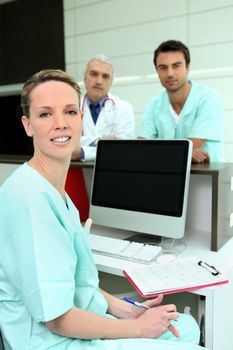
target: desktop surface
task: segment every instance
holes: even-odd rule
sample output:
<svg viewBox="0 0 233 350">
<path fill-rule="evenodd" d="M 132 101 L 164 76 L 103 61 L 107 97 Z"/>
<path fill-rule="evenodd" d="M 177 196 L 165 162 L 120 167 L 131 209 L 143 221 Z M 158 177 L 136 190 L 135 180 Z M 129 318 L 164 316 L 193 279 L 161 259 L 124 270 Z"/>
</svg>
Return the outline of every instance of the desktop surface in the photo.
<svg viewBox="0 0 233 350">
<path fill-rule="evenodd" d="M 206 261 L 212 264 L 222 272 L 227 274 L 231 272 L 233 267 L 232 260 L 233 242 L 233 238 L 226 243 L 218 252 L 214 252 L 209 249 L 210 232 L 206 232 L 194 230 L 188 230 L 183 240 L 185 243 L 185 249 L 181 253 L 177 255 L 177 260 L 197 256 Z M 135 268 L 145 266 L 144 264 L 127 260 L 94 253 L 93 255 L 96 264 L 99 271 L 110 273 L 114 275 L 123 276 L 123 270 L 127 268 Z M 115 237 L 123 239 L 128 237 L 134 234 L 134 232 L 119 230 L 93 225 L 92 230 L 91 230 L 93 234 L 102 235 L 110 237 Z M 204 288 L 200 294 L 205 295 L 210 295 L 211 292 L 211 288 Z M 153 265 L 158 263 L 152 262 Z"/>
</svg>

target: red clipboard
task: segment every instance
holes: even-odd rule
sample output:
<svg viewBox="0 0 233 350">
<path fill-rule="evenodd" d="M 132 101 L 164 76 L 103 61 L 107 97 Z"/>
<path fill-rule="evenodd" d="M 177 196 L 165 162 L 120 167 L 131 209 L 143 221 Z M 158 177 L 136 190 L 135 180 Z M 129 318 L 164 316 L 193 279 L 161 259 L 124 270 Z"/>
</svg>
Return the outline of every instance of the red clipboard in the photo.
<svg viewBox="0 0 233 350">
<path fill-rule="evenodd" d="M 174 294 L 178 293 L 191 291 L 200 289 L 202 288 L 214 286 L 226 284 L 230 281 L 226 280 L 228 279 L 217 282 L 209 284 L 197 285 L 199 286 L 191 287 L 186 287 L 179 289 L 173 289 L 165 291 L 159 291 L 155 293 L 143 294 L 141 290 L 139 288 L 134 282 L 128 275 L 126 271 L 123 271 L 123 273 L 128 280 L 138 293 L 141 297 L 146 298 L 150 298 L 155 297 L 161 294 L 165 295 Z"/>
<path fill-rule="evenodd" d="M 196 290 L 203 288 L 226 284 L 230 281 L 214 267 L 196 257 L 192 257 L 167 264 L 154 264 L 132 269 L 126 269 L 122 272 L 128 280 L 138 293 L 138 294 L 144 298 L 148 298 L 157 296 L 160 294 L 171 294 Z"/>
</svg>

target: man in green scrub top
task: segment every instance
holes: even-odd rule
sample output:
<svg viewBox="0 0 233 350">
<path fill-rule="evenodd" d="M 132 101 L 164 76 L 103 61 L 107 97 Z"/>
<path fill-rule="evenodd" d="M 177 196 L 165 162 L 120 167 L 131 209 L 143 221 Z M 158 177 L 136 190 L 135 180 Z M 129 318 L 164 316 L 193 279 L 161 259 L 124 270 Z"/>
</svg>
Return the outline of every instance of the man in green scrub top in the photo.
<svg viewBox="0 0 233 350">
<path fill-rule="evenodd" d="M 182 42 L 174 40 L 169 40 L 161 44 L 154 52 L 154 64 L 161 83 L 165 89 L 163 93 L 151 99 L 146 108 L 143 116 L 143 120 L 139 134 L 139 138 L 152 139 L 176 139 L 189 138 L 193 143 L 193 152 L 192 161 L 199 163 L 214 161 L 220 162 L 224 160 L 223 155 L 223 114 L 224 110 L 222 100 L 217 92 L 204 86 L 189 80 L 188 77 L 190 65 L 190 54 L 188 49 Z"/>
</svg>

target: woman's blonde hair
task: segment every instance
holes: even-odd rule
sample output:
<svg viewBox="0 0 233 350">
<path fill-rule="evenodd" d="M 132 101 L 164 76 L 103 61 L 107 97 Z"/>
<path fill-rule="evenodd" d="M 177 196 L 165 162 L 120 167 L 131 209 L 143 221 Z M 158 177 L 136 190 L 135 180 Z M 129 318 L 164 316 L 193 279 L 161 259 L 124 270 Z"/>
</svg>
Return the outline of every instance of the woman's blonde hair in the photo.
<svg viewBox="0 0 233 350">
<path fill-rule="evenodd" d="M 26 81 L 22 89 L 21 96 L 21 106 L 23 114 L 29 118 L 30 100 L 30 96 L 33 89 L 37 86 L 45 82 L 50 81 L 58 81 L 66 83 L 72 87 L 77 93 L 79 101 L 79 105 L 80 103 L 80 99 L 81 93 L 80 88 L 75 78 L 73 77 L 69 74 L 64 71 L 60 70 L 46 69 L 47 70 L 42 70 L 36 73 L 30 78 Z"/>
</svg>

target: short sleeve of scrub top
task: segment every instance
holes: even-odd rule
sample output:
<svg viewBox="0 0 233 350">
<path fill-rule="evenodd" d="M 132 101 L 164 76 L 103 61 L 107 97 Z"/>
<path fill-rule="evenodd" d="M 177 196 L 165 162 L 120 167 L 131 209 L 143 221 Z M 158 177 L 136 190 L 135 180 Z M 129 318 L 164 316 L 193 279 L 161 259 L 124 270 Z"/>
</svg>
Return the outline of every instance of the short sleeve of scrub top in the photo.
<svg viewBox="0 0 233 350">
<path fill-rule="evenodd" d="M 197 105 L 196 115 L 192 127 L 190 134 L 186 137 L 193 138 L 197 138 L 215 141 L 221 141 L 223 137 L 223 133 L 224 109 L 223 102 L 221 98 L 218 93 L 213 90 L 208 89 L 200 86 L 195 84 L 194 87 L 192 96 L 192 100 L 186 102 L 190 103 L 190 109 L 192 103 Z M 195 101 L 197 98 L 197 102 Z"/>
<path fill-rule="evenodd" d="M 59 215 L 56 211 L 60 206 L 65 204 L 55 190 L 55 199 L 57 199 L 57 205 L 55 206 L 48 197 L 48 189 L 43 182 L 38 182 L 38 189 L 32 193 L 30 183 L 28 187 L 20 183 L 15 192 L 20 194 L 8 199 L 8 193 L 5 194 L 6 201 L 12 206 L 6 205 L 3 210 L 8 234 L 5 238 L 4 245 L 1 250 L 3 266 L 4 269 L 11 278 L 12 283 L 25 304 L 29 312 L 36 322 L 44 322 L 55 318 L 66 312 L 73 306 L 74 290 L 75 285 L 74 280 L 74 274 L 76 263 L 76 256 L 71 238 L 63 226 L 59 221 Z M 21 191 L 26 191 L 25 195 L 20 195 Z M 13 194 L 9 192 L 9 197 Z M 49 190 L 54 191 L 52 187 Z M 67 209 L 63 207 L 63 211 Z"/>
</svg>

